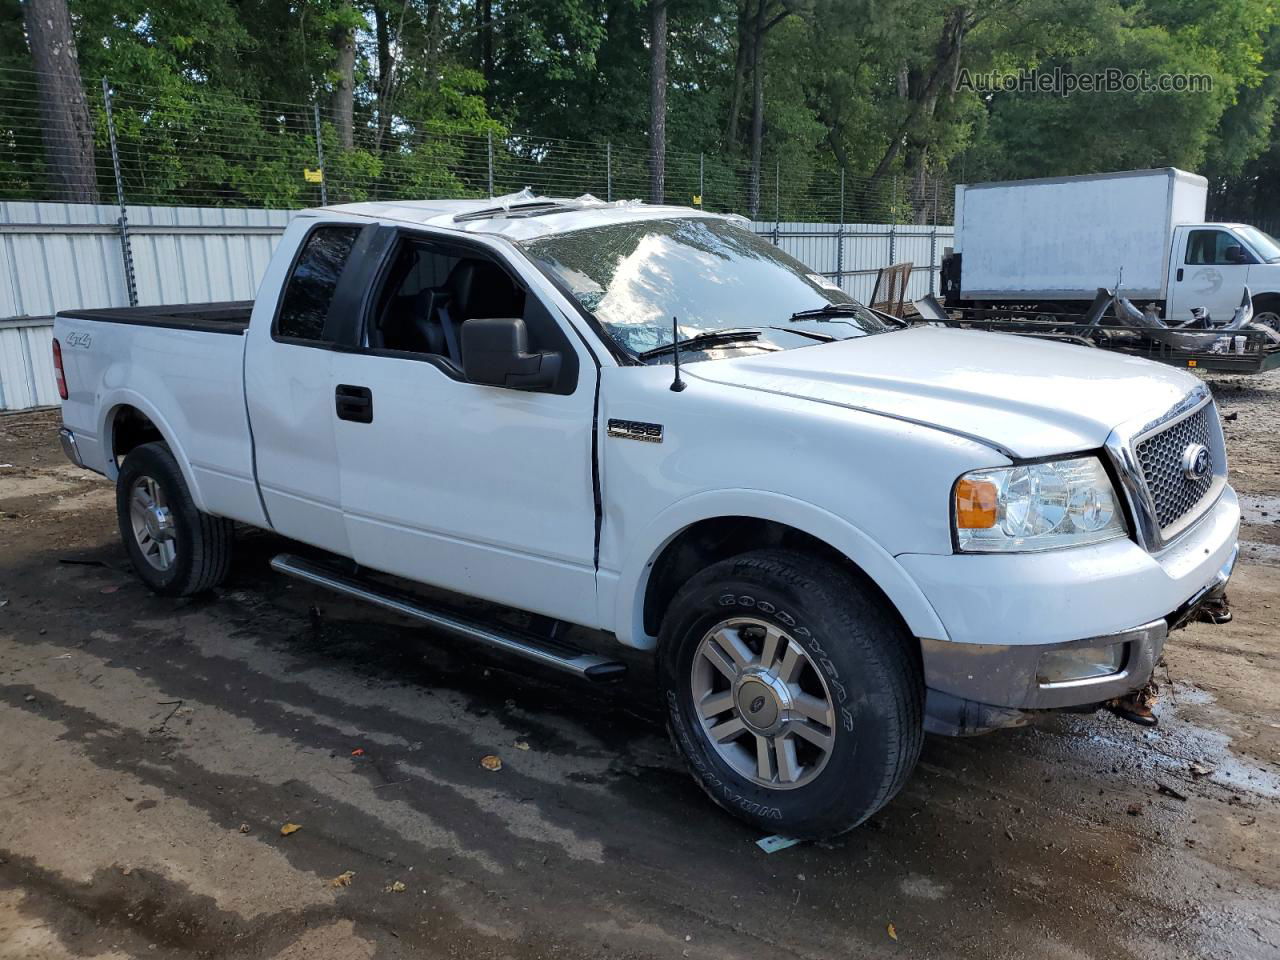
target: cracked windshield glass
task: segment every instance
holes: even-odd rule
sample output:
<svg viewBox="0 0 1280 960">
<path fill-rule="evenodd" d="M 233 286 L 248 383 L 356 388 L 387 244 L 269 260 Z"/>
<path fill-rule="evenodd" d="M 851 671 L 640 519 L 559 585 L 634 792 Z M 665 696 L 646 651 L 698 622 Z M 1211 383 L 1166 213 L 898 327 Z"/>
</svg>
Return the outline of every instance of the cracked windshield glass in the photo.
<svg viewBox="0 0 1280 960">
<path fill-rule="evenodd" d="M 879 333 L 892 328 L 841 290 L 832 281 L 812 271 L 764 239 L 727 220 L 706 218 L 672 218 L 615 223 L 542 238 L 522 244 L 530 257 L 556 277 L 622 347 L 635 355 L 662 349 L 673 343 L 672 318 L 677 318 L 680 340 L 718 333 L 713 344 L 689 344 L 690 352 L 712 357 L 811 346 L 821 342 Z M 742 332 L 743 340 L 727 342 L 729 332 Z M 803 312 L 816 312 L 815 316 L 795 317 Z"/>
</svg>

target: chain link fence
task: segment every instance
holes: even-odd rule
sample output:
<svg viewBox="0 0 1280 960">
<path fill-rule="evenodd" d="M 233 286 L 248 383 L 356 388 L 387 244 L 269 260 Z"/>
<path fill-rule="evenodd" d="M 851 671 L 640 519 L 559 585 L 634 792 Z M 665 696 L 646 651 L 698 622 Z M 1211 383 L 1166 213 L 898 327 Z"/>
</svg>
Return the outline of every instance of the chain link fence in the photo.
<svg viewBox="0 0 1280 960">
<path fill-rule="evenodd" d="M 527 187 L 549 195 L 593 194 L 605 200 L 650 199 L 650 156 L 646 145 L 556 139 L 497 128 L 465 130 L 398 117 L 386 124 L 360 113 L 347 145 L 325 105 L 253 100 L 191 88 L 171 89 L 104 80 L 85 86 L 93 127 L 93 158 L 98 197 L 67 196 L 52 173 L 41 132 L 36 73 L 7 69 L 0 74 L 0 199 L 121 202 L 129 204 L 295 208 L 364 200 L 460 198 L 500 195 Z M 742 158 L 668 150 L 665 157 L 665 201 L 776 222 L 950 224 L 953 190 L 948 181 L 846 176 L 776 144 L 765 143 L 766 158 L 756 171 Z"/>
</svg>

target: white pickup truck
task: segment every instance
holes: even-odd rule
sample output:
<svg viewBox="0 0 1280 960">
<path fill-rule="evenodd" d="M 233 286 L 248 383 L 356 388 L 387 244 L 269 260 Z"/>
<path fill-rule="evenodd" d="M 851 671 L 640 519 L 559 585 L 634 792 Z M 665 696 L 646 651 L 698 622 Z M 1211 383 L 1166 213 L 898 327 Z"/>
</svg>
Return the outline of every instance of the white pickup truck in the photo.
<svg viewBox="0 0 1280 960">
<path fill-rule="evenodd" d="M 1236 556 L 1239 515 L 1215 403 L 1196 377 L 1142 360 L 1014 336 L 905 325 L 862 306 L 734 220 L 687 208 L 515 196 L 499 200 L 363 203 L 306 212 L 291 222 L 253 302 L 65 312 L 56 318 L 54 347 L 69 458 L 116 481 L 120 531 L 137 573 L 157 593 L 176 596 L 214 588 L 227 573 L 236 522 L 271 531 L 304 545 L 273 560 L 276 570 L 388 607 L 451 632 L 595 680 L 623 671 L 611 643 L 652 652 L 670 729 L 694 776 L 721 806 L 770 831 L 811 838 L 851 829 L 889 801 L 912 771 L 925 730 L 961 735 L 1019 723 L 1033 711 L 1096 706 L 1145 687 L 1169 632 L 1222 594 Z M 420 583 L 528 612 L 529 630 L 499 627 L 423 599 Z M 565 624 L 599 641 L 566 646 Z"/>
</svg>

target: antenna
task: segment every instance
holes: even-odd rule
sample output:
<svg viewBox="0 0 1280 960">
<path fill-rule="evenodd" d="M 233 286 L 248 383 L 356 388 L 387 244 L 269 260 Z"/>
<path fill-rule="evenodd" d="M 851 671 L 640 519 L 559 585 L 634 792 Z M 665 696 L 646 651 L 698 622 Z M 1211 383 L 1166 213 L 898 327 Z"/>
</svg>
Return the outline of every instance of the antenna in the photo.
<svg viewBox="0 0 1280 960">
<path fill-rule="evenodd" d="M 686 389 L 686 383 L 680 378 L 680 355 L 678 325 L 677 317 L 673 316 L 672 320 L 673 342 L 674 379 L 670 387 L 671 392 L 681 392 Z"/>
</svg>

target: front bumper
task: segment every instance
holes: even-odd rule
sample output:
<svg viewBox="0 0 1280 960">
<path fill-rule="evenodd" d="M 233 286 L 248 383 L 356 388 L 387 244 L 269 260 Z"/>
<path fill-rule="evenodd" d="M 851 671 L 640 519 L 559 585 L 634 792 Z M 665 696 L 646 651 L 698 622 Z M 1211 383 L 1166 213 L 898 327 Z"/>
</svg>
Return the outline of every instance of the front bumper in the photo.
<svg viewBox="0 0 1280 960">
<path fill-rule="evenodd" d="M 928 700 L 929 729 L 944 733 L 970 733 L 1025 721 L 1021 711 L 1083 706 L 1104 702 L 1142 688 L 1150 678 L 1169 632 L 1185 624 L 1202 604 L 1223 595 L 1238 553 L 1239 508 L 1234 492 L 1228 487 L 1218 502 L 1181 540 L 1157 556 L 1127 540 L 1090 548 L 1008 557 L 972 556 L 904 558 L 950 633 L 949 639 L 921 639 Z M 1102 676 L 1062 680 L 1046 674 L 1045 655 L 1113 645 L 1124 645 L 1119 668 Z"/>
</svg>

